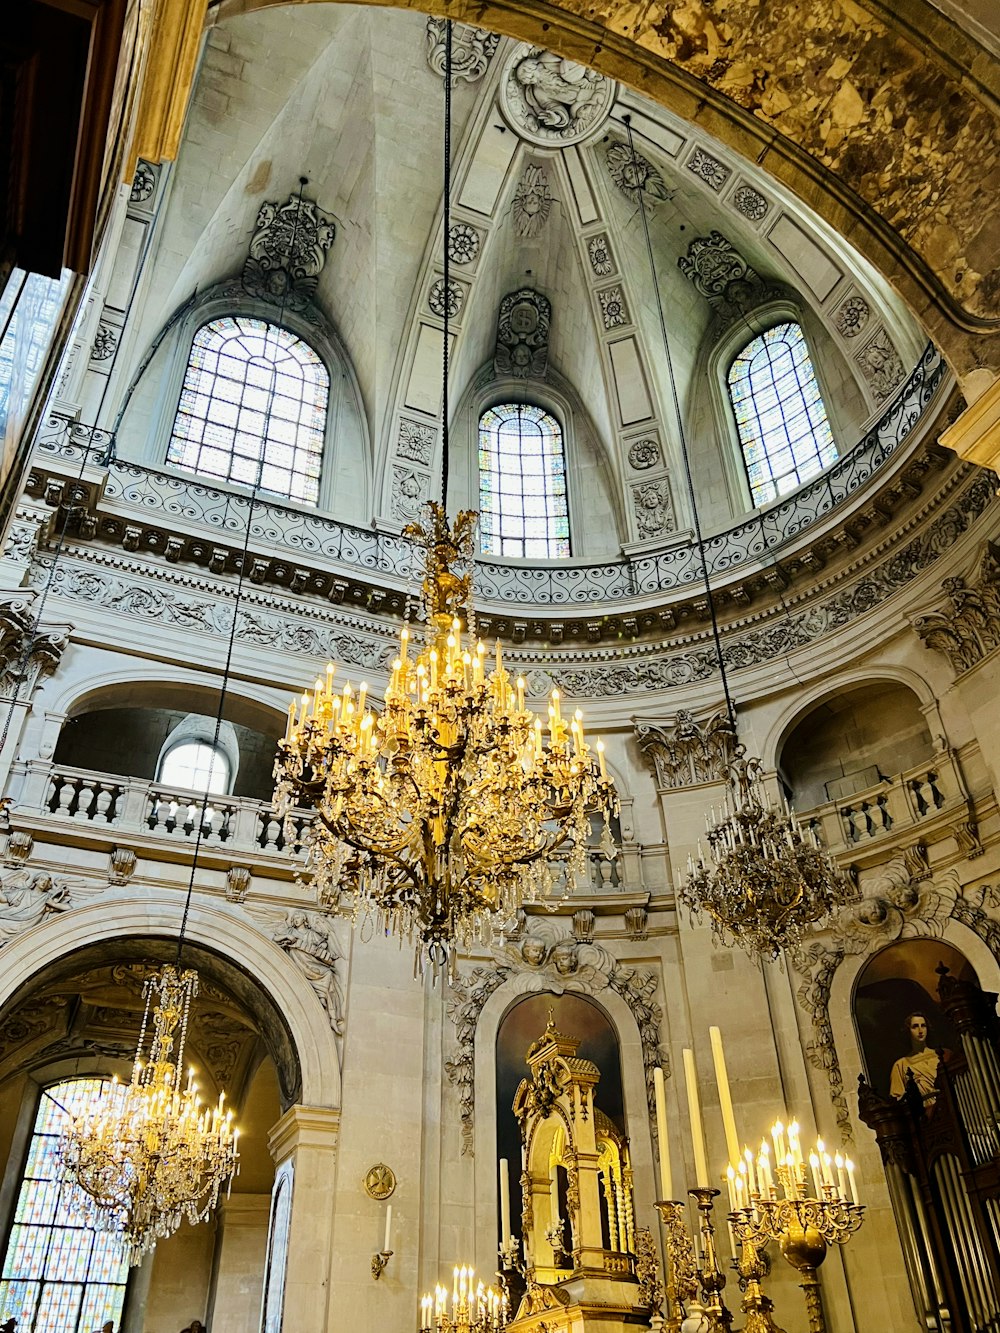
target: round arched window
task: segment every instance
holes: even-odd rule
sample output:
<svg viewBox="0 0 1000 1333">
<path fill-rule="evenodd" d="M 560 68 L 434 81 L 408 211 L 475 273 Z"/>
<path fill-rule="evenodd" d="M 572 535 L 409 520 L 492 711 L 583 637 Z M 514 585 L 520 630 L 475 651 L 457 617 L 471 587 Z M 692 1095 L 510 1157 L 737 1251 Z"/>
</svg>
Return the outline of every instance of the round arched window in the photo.
<svg viewBox="0 0 1000 1333">
<path fill-rule="evenodd" d="M 510 403 L 493 406 L 480 417 L 479 430 L 480 525 L 482 553 L 517 558 L 562 558 L 571 555 L 565 456 L 562 430 L 556 418 L 536 404 Z"/>
<path fill-rule="evenodd" d="M 231 778 L 230 760 L 222 751 L 205 742 L 192 740 L 179 743 L 168 750 L 161 760 L 158 780 L 165 785 L 186 790 L 219 794 L 229 793 Z"/>
</svg>

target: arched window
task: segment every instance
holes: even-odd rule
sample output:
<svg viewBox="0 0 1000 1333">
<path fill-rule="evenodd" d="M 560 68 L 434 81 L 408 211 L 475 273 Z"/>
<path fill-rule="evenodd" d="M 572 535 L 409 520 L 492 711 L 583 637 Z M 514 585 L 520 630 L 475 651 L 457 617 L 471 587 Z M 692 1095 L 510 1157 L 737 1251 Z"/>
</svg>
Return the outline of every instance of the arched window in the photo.
<svg viewBox="0 0 1000 1333">
<path fill-rule="evenodd" d="M 786 321 L 753 338 L 736 357 L 728 372 L 728 387 L 736 421 L 753 504 L 760 506 L 792 490 L 827 467 L 837 458 L 837 451 L 811 358 L 800 325 Z"/>
<path fill-rule="evenodd" d="M 158 780 L 165 785 L 189 790 L 219 794 L 229 793 L 231 777 L 231 766 L 228 758 L 220 749 L 201 741 L 192 740 L 176 744 L 163 755 L 159 767 Z"/>
<path fill-rule="evenodd" d="M 521 558 L 561 558 L 571 554 L 565 460 L 562 431 L 557 420 L 538 405 L 509 403 L 492 407 L 481 415 L 479 427 L 480 527 L 483 554 Z"/>
<path fill-rule="evenodd" d="M 252 486 L 307 504 L 317 504 L 329 392 L 329 373 L 315 350 L 290 330 L 252 317 L 229 315 L 211 320 L 196 330 L 167 452 L 167 462 L 188 471 Z"/>
<path fill-rule="evenodd" d="M 114 1236 L 89 1228 L 73 1210 L 71 1192 L 59 1185 L 55 1146 L 68 1112 L 77 1112 L 90 1102 L 102 1079 L 80 1078 L 65 1081 L 48 1088 L 41 1096 L 0 1279 L 0 1324 L 16 1318 L 18 1333 L 91 1333 L 111 1320 L 118 1329 L 124 1298 L 128 1267 Z"/>
</svg>

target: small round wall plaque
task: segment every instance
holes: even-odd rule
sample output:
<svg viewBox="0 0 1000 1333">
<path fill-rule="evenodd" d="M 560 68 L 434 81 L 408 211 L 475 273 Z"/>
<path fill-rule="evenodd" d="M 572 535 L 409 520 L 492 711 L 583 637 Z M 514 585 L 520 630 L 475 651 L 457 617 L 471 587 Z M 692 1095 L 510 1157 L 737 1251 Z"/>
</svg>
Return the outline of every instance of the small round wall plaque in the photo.
<svg viewBox="0 0 1000 1333">
<path fill-rule="evenodd" d="M 367 1195 L 376 1200 L 384 1200 L 388 1198 L 394 1193 L 396 1186 L 396 1176 L 390 1167 L 383 1163 L 378 1163 L 369 1169 L 364 1179 L 364 1185 Z"/>
</svg>

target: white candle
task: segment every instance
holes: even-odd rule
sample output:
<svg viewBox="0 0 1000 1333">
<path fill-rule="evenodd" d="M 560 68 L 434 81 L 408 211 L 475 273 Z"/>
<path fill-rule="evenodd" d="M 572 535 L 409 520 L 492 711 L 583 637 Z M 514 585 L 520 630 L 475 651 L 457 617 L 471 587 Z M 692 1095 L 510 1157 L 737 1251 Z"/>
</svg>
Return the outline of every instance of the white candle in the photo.
<svg viewBox="0 0 1000 1333">
<path fill-rule="evenodd" d="M 499 1168 L 499 1179 L 501 1214 L 501 1227 L 502 1243 L 505 1249 L 510 1245 L 511 1236 L 509 1181 L 509 1164 L 508 1159 L 500 1159 Z"/>
<path fill-rule="evenodd" d="M 719 1027 L 712 1026 L 709 1030 L 716 1078 L 729 1160 L 736 1161 L 739 1157 L 739 1144 L 721 1034 Z"/>
<path fill-rule="evenodd" d="M 855 1177 L 854 1165 L 851 1159 L 847 1158 L 845 1164 L 847 1173 L 851 1202 L 856 1205 L 859 1203 Z"/>
<path fill-rule="evenodd" d="M 667 1201 L 673 1198 L 669 1143 L 667 1135 L 667 1127 L 664 1074 L 661 1067 L 657 1066 L 654 1069 L 654 1084 L 656 1119 L 659 1149 L 660 1187 L 661 1200 Z"/>
<path fill-rule="evenodd" d="M 383 1252 L 387 1254 L 390 1250 L 391 1225 L 392 1213 L 392 1205 L 388 1204 L 386 1210 Z"/>
<path fill-rule="evenodd" d="M 697 1076 L 693 1050 L 685 1048 L 683 1052 L 683 1060 L 692 1140 L 695 1162 L 696 1186 L 701 1187 L 709 1187 L 709 1179 L 697 1081 Z"/>
</svg>

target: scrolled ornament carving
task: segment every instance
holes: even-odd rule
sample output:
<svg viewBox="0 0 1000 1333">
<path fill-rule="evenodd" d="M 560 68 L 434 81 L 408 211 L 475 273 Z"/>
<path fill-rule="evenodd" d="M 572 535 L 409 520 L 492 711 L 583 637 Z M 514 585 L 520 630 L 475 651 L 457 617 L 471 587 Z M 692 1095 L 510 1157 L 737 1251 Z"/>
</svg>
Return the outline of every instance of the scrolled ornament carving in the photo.
<svg viewBox="0 0 1000 1333">
<path fill-rule="evenodd" d="M 452 32 L 452 51 L 451 72 L 453 85 L 460 80 L 473 83 L 481 79 L 486 72 L 499 44 L 500 36 L 488 30 L 455 22 Z M 441 78 L 445 76 L 447 19 L 428 15 L 426 30 L 427 62 L 432 71 Z"/>
<path fill-rule="evenodd" d="M 494 367 L 497 374 L 523 378 L 540 378 L 544 376 L 547 365 L 549 330 L 551 319 L 551 306 L 547 298 L 533 289 L 524 288 L 505 296 L 500 305 L 494 361 Z"/>
<path fill-rule="evenodd" d="M 293 194 L 283 203 L 265 202 L 259 210 L 241 280 L 244 291 L 251 297 L 297 311 L 303 310 L 314 297 L 319 277 L 336 234 L 334 218 L 319 208 L 315 201 Z"/>
<path fill-rule="evenodd" d="M 521 45 L 510 55 L 501 81 L 500 106 L 507 123 L 522 138 L 535 145 L 563 147 L 580 142 L 599 132 L 610 113 L 617 91 L 615 83 L 597 72 L 538 47 Z"/>
</svg>

